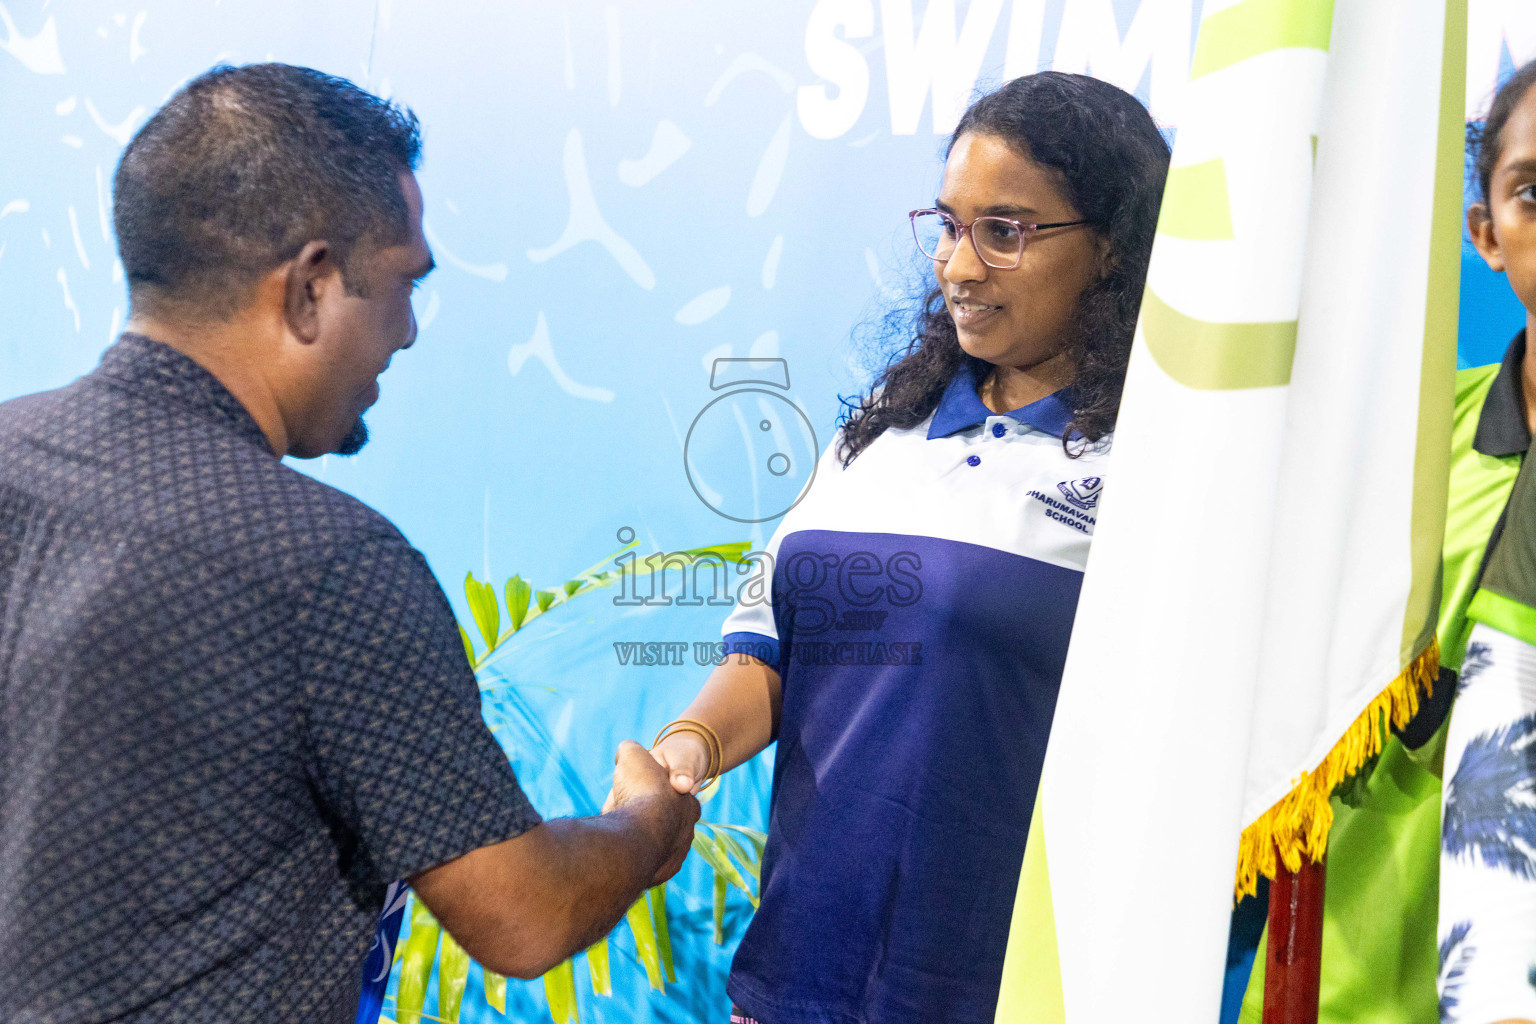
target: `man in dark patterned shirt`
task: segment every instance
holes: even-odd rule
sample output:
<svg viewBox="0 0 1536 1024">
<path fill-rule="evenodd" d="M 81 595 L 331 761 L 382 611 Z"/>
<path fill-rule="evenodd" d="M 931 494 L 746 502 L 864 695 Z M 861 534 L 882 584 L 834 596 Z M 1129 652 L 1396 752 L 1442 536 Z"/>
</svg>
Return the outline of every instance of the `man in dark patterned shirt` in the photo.
<svg viewBox="0 0 1536 1024">
<path fill-rule="evenodd" d="M 404 878 L 466 949 L 495 972 L 533 978 L 607 932 L 644 888 L 675 873 L 689 845 L 698 804 L 674 793 L 662 768 L 634 743 L 620 751 L 611 813 L 542 823 L 481 719 L 478 695 L 449 606 L 423 559 L 388 521 L 356 500 L 284 466 L 278 457 L 356 451 L 367 437 L 360 420 L 392 355 L 415 341 L 412 284 L 433 266 L 422 232 L 415 117 L 338 79 L 278 64 L 209 71 L 172 98 L 128 145 L 115 178 L 115 223 L 134 310 L 126 333 L 91 374 L 60 390 L 0 403 L 0 1019 L 21 1024 L 83 1024 L 108 1021 L 350 1021 L 385 885 Z"/>
</svg>

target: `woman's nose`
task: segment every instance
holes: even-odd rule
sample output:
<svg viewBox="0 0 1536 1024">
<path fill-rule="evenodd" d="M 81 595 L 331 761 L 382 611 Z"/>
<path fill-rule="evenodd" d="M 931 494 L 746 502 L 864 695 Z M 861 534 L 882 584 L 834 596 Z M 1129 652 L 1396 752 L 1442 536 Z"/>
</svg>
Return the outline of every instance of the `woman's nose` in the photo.
<svg viewBox="0 0 1536 1024">
<path fill-rule="evenodd" d="M 943 266 L 942 273 L 945 279 L 952 283 L 986 279 L 988 267 L 980 258 L 969 231 L 959 241 L 949 259 Z"/>
</svg>

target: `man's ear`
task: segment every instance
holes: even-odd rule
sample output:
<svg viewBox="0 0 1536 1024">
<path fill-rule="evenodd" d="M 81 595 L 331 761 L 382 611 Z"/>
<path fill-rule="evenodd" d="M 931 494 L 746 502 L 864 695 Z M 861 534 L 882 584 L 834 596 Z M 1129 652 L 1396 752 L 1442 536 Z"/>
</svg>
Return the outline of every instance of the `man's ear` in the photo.
<svg viewBox="0 0 1536 1024">
<path fill-rule="evenodd" d="M 288 264 L 284 288 L 284 313 L 288 328 L 301 342 L 310 343 L 318 337 L 320 326 L 318 307 L 322 293 L 327 287 L 340 287 L 340 274 L 328 242 L 321 240 L 312 240 L 306 244 Z"/>
<path fill-rule="evenodd" d="M 1466 221 L 1472 243 L 1489 267 L 1496 272 L 1503 272 L 1505 268 L 1505 260 L 1487 204 L 1483 202 L 1476 202 L 1467 209 Z"/>
</svg>

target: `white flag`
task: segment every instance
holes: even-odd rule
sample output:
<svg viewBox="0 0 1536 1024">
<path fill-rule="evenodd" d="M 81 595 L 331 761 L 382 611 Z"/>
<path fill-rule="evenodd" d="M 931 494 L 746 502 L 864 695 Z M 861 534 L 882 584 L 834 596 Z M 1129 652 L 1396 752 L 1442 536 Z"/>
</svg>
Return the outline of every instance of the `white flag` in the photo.
<svg viewBox="0 0 1536 1024">
<path fill-rule="evenodd" d="M 1217 1021 L 1234 885 L 1274 872 L 1276 846 L 1293 867 L 1324 852 L 1332 787 L 1381 748 L 1381 717 L 1404 723 L 1435 670 L 1434 630 L 1452 412 L 1462 191 L 1466 0 L 1206 0 L 1114 447 L 1032 826 L 1013 923 L 998 1020 L 1007 1024 Z"/>
</svg>

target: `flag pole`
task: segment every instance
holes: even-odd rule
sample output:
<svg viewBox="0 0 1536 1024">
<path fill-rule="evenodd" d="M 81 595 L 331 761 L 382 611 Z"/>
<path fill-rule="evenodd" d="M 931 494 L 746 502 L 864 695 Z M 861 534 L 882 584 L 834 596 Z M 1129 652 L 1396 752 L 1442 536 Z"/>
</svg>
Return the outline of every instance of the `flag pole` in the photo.
<svg viewBox="0 0 1536 1024">
<path fill-rule="evenodd" d="M 1290 872 L 1281 863 L 1270 889 L 1263 1011 L 1262 1024 L 1316 1024 L 1318 1018 L 1324 890 L 1327 860 L 1313 862 L 1304 856 L 1300 871 Z"/>
</svg>

